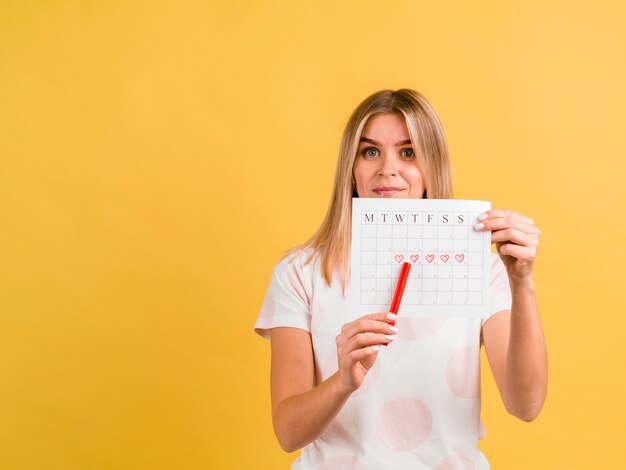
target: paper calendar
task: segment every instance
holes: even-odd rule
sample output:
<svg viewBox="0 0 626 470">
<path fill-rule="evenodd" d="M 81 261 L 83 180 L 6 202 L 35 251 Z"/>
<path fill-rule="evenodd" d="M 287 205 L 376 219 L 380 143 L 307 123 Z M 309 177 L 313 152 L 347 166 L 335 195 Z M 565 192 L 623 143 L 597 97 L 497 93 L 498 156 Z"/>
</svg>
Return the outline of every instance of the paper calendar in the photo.
<svg viewBox="0 0 626 470">
<path fill-rule="evenodd" d="M 388 310 L 403 262 L 412 263 L 398 315 L 431 316 L 488 317 L 491 250 L 491 231 L 481 232 L 474 230 L 478 215 L 490 209 L 492 204 L 486 201 L 448 200 L 353 198 L 352 209 L 352 227 L 350 301 L 351 310 L 360 315 Z"/>
</svg>

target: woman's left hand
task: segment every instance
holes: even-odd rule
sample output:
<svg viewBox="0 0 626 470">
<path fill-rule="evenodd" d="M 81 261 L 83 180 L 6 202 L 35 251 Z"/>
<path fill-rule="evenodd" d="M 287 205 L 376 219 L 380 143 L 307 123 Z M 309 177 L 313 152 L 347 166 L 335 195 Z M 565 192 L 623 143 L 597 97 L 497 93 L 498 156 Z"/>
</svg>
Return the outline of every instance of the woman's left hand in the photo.
<svg viewBox="0 0 626 470">
<path fill-rule="evenodd" d="M 483 218 L 478 220 L 475 229 L 481 231 L 492 230 L 491 242 L 495 243 L 497 251 L 505 266 L 510 277 L 520 279 L 526 279 L 531 277 L 539 241 L 540 230 L 535 226 L 532 219 L 512 211 L 504 209 L 493 209 L 485 212 Z"/>
</svg>

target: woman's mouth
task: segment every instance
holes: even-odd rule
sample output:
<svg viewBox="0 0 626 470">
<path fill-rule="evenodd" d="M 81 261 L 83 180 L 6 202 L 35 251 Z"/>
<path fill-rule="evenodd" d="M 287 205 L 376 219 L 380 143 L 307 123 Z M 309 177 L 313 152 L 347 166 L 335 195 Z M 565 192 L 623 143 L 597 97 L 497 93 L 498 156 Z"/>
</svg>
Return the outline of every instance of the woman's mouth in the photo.
<svg viewBox="0 0 626 470">
<path fill-rule="evenodd" d="M 394 187 L 379 187 L 372 190 L 375 192 L 380 196 L 383 197 L 389 197 L 394 195 L 398 193 L 403 190 L 402 188 Z"/>
</svg>

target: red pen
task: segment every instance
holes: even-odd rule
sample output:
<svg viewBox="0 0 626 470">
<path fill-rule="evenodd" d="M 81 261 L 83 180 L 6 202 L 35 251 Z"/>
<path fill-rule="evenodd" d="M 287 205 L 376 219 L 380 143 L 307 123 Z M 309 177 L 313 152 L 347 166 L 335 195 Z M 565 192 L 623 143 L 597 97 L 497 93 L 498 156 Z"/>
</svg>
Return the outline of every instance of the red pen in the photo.
<svg viewBox="0 0 626 470">
<path fill-rule="evenodd" d="M 408 277 L 411 266 L 411 264 L 407 262 L 404 262 L 401 271 L 396 287 L 389 311 L 397 315 L 404 291 L 405 287 Z M 395 321 L 390 324 L 395 325 Z M 388 344 L 384 344 L 385 346 Z"/>
</svg>

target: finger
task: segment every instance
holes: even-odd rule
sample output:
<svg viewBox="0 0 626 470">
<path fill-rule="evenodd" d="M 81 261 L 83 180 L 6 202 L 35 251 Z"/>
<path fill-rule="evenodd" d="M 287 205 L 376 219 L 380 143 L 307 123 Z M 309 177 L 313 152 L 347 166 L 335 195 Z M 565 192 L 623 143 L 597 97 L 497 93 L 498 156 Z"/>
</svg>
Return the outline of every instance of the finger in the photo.
<svg viewBox="0 0 626 470">
<path fill-rule="evenodd" d="M 349 339 L 357 334 L 365 332 L 371 332 L 388 334 L 397 332 L 397 328 L 384 321 L 360 319 L 358 320 L 347 324 L 346 328 L 342 332 L 346 339 Z"/>
<path fill-rule="evenodd" d="M 492 232 L 491 239 L 492 243 L 505 242 L 512 242 L 517 245 L 529 247 L 536 247 L 538 244 L 538 238 L 535 236 L 527 234 L 517 229 L 511 228 L 500 230 Z"/>
<path fill-rule="evenodd" d="M 342 327 L 342 331 L 344 331 L 350 327 L 353 324 L 362 320 L 369 320 L 380 321 L 384 322 L 391 323 L 395 322 L 397 318 L 397 315 L 391 312 L 377 312 L 379 313 L 368 314 L 361 317 L 357 319 L 352 322 L 345 323 Z"/>
<path fill-rule="evenodd" d="M 380 346 L 371 346 L 354 351 L 343 357 L 339 357 L 339 369 L 345 371 L 351 371 L 356 364 L 359 363 L 368 373 L 375 363 Z"/>
<path fill-rule="evenodd" d="M 369 314 L 365 315 L 357 320 L 357 321 L 361 319 L 374 320 L 389 322 L 393 322 L 397 319 L 397 315 L 393 313 L 389 312 L 379 312 L 377 313 Z"/>
<path fill-rule="evenodd" d="M 370 320 L 389 323 L 393 323 L 397 319 L 397 315 L 390 312 L 379 312 L 377 313 L 365 315 L 352 322 L 346 323 L 342 326 L 340 334 L 348 339 L 350 337 L 354 336 L 354 325 L 363 320 Z"/>
<path fill-rule="evenodd" d="M 492 219 L 488 219 L 475 225 L 475 228 L 480 231 L 492 230 L 493 231 L 509 228 L 515 228 L 529 234 L 540 236 L 540 230 L 536 227 L 520 220 L 521 219 L 516 219 L 504 217 L 499 217 Z M 482 226 L 478 225 L 482 223 Z"/>
<path fill-rule="evenodd" d="M 529 217 L 523 215 L 511 210 L 507 209 L 492 209 L 483 213 L 488 216 L 480 221 L 482 221 L 500 217 L 513 219 L 518 220 L 530 225 L 534 225 L 534 221 Z"/>
<path fill-rule="evenodd" d="M 521 261 L 529 262 L 533 262 L 536 257 L 536 247 L 528 247 L 516 245 L 508 243 L 504 243 L 497 247 L 497 251 L 501 254 L 511 256 Z"/>
<path fill-rule="evenodd" d="M 501 217 L 513 219 L 518 220 L 525 223 L 529 225 L 534 225 L 534 221 L 530 218 L 516 212 L 506 209 L 493 209 L 483 212 L 488 216 L 485 218 L 477 220 L 484 223 L 487 219 L 488 220 L 495 218 Z"/>
<path fill-rule="evenodd" d="M 358 358 L 358 363 L 362 368 L 366 370 L 365 374 L 369 373 L 370 370 L 374 365 L 377 358 L 377 353 L 381 348 L 378 346 L 372 346 L 364 349 L 372 352 L 364 357 Z"/>
<path fill-rule="evenodd" d="M 373 365 L 378 352 L 381 347 L 376 345 L 356 350 L 352 352 L 348 355 L 348 363 L 351 368 L 357 362 L 361 362 L 368 371 Z M 374 361 L 370 360 L 374 356 Z"/>
<path fill-rule="evenodd" d="M 353 351 L 359 349 L 370 346 L 386 344 L 394 340 L 395 336 L 390 334 L 368 333 L 361 333 L 356 335 L 346 342 L 344 348 L 348 353 Z"/>
</svg>

